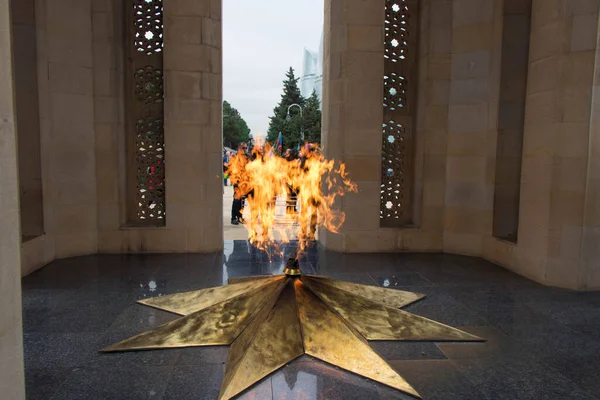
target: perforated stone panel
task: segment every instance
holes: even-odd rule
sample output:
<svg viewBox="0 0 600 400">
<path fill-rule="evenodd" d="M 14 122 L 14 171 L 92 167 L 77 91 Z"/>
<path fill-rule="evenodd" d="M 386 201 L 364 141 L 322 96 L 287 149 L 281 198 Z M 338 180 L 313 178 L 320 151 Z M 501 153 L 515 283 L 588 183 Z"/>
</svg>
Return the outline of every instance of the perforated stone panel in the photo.
<svg viewBox="0 0 600 400">
<path fill-rule="evenodd" d="M 383 86 L 384 84 L 382 136 L 381 205 L 380 217 L 382 226 L 402 226 L 412 223 L 413 159 L 414 146 L 413 137 L 413 123 L 416 99 L 418 43 L 418 0 L 386 0 L 385 6 L 384 65 Z"/>
</svg>

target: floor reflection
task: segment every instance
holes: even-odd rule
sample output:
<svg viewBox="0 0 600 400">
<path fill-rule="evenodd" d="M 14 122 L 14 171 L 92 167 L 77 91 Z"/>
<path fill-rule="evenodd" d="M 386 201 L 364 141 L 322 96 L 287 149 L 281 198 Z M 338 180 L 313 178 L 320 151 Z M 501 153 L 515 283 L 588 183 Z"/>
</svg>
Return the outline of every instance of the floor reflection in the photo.
<svg viewBox="0 0 600 400">
<path fill-rule="evenodd" d="M 463 329 L 489 339 L 485 344 L 467 346 L 455 343 L 379 343 L 373 347 L 428 400 L 467 399 L 595 399 L 600 391 L 600 335 L 600 293 L 578 293 L 539 285 L 482 259 L 442 254 L 343 254 L 326 251 L 313 243 L 299 259 L 304 273 L 316 273 L 337 279 L 427 294 L 426 298 L 410 306 L 407 311 Z M 278 253 L 275 249 L 260 250 L 242 241 L 226 241 L 222 252 L 207 254 L 95 255 L 55 261 L 22 280 L 23 328 L 27 399 L 94 400 L 119 399 L 217 399 L 225 367 L 227 348 L 201 348 L 114 354 L 109 357 L 100 357 L 98 349 L 176 319 L 173 314 L 136 304 L 135 300 L 226 284 L 230 277 L 281 273 L 287 258 L 298 243 L 285 244 Z M 351 400 L 410 399 L 398 392 L 308 357 L 300 357 L 240 398 L 261 400 L 280 399 Z"/>
<path fill-rule="evenodd" d="M 318 387 L 317 382 L 318 378 L 316 375 L 302 371 L 298 371 L 292 368 L 284 367 L 281 372 L 273 377 L 272 382 L 277 388 L 276 399 L 304 399 L 306 400 L 317 399 L 317 391 Z M 283 379 L 284 384 L 280 383 Z"/>
</svg>

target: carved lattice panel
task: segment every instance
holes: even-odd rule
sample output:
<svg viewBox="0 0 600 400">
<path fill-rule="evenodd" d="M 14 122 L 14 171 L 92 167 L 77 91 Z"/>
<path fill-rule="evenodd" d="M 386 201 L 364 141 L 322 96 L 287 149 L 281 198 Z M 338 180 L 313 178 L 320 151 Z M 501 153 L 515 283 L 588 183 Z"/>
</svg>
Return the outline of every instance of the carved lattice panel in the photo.
<svg viewBox="0 0 600 400">
<path fill-rule="evenodd" d="M 158 69 L 151 66 L 146 66 L 135 71 L 134 77 L 135 79 L 135 92 L 136 100 L 145 103 L 159 103 L 163 101 L 163 73 L 161 69 Z"/>
<path fill-rule="evenodd" d="M 137 169 L 137 184 L 138 218 L 141 220 L 159 220 L 164 218 L 165 211 L 164 202 L 165 193 L 164 186 L 164 179 L 165 175 L 164 166 L 164 125 L 162 120 L 151 117 L 139 120 L 136 125 L 136 158 L 138 162 Z"/>
<path fill-rule="evenodd" d="M 388 75 L 384 75 L 384 108 L 386 108 L 390 111 L 394 111 L 405 106 L 407 102 L 406 96 L 405 77 L 404 77 L 392 72 Z"/>
<path fill-rule="evenodd" d="M 137 51 L 151 55 L 162 51 L 163 45 L 163 7 L 162 0 L 134 0 L 135 36 L 135 47 Z"/>
<path fill-rule="evenodd" d="M 381 217 L 385 219 L 400 219 L 403 206 L 402 192 L 405 187 L 404 176 L 406 169 L 405 161 L 406 157 L 405 151 L 406 127 L 400 123 L 391 120 L 383 124 L 383 135 L 384 139 L 382 153 L 382 184 L 381 199 L 382 203 L 381 212 Z"/>
<path fill-rule="evenodd" d="M 412 198 L 413 170 L 412 163 L 414 147 L 412 130 L 416 98 L 418 44 L 417 40 L 418 26 L 418 0 L 386 0 L 385 7 L 383 105 L 381 192 L 380 218 L 382 226 L 400 226 L 412 223 Z"/>
<path fill-rule="evenodd" d="M 128 173 L 128 219 L 131 224 L 146 226 L 164 225 L 166 216 L 165 193 L 165 159 L 163 122 L 164 118 L 163 50 L 163 13 L 162 0 L 127 0 L 126 7 L 128 29 L 125 85 L 128 145 L 127 169 Z"/>
</svg>

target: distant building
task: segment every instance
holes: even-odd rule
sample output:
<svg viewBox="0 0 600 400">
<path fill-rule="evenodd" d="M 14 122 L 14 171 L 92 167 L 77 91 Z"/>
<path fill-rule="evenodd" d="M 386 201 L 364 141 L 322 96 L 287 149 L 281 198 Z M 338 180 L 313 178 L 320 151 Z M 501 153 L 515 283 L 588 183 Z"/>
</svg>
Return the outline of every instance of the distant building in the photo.
<svg viewBox="0 0 600 400">
<path fill-rule="evenodd" d="M 307 98 L 311 95 L 313 91 L 316 91 L 320 102 L 322 102 L 322 89 L 323 67 L 323 32 L 322 34 L 318 52 L 311 51 L 306 48 L 304 50 L 303 65 L 303 69 L 300 81 L 300 89 L 303 97 Z"/>
</svg>

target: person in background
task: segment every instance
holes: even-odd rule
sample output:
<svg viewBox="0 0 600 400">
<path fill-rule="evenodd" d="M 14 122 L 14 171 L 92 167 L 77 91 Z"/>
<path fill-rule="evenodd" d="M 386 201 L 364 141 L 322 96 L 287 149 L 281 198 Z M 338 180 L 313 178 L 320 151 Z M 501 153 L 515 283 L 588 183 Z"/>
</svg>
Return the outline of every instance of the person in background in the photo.
<svg viewBox="0 0 600 400">
<path fill-rule="evenodd" d="M 244 198 L 248 193 L 241 193 L 239 187 L 238 182 L 232 182 L 234 191 L 232 206 L 231 217 L 231 225 L 237 225 L 245 222 L 242 216 L 242 207 Z M 250 161 L 249 157 L 247 153 L 248 147 L 246 143 L 241 143 L 238 147 L 238 151 L 235 157 L 244 157 L 246 162 Z"/>
<path fill-rule="evenodd" d="M 286 210 L 286 214 L 293 214 L 297 213 L 297 191 L 292 185 L 288 183 L 287 186 Z M 298 162 L 298 156 L 297 152 L 291 149 L 287 149 L 285 153 L 284 158 L 290 163 L 294 162 Z"/>
<path fill-rule="evenodd" d="M 226 151 L 224 156 L 223 159 L 223 171 L 224 177 L 223 175 L 224 181 L 224 186 L 228 186 L 228 177 L 226 172 L 227 170 L 231 155 L 232 154 L 228 151 Z"/>
</svg>

